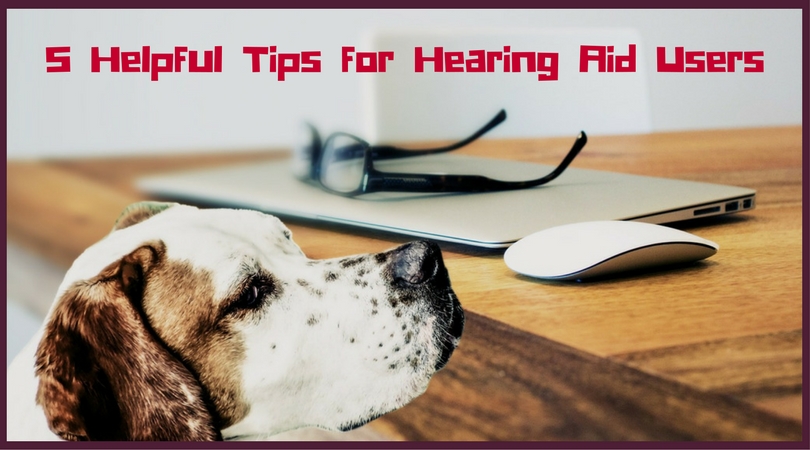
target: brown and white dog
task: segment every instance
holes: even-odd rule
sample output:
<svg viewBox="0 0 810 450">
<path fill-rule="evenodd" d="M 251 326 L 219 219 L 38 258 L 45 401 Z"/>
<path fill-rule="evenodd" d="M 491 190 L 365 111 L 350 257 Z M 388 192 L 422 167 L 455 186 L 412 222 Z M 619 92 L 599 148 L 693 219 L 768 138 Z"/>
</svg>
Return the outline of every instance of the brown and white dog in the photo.
<svg viewBox="0 0 810 450">
<path fill-rule="evenodd" d="M 438 246 L 419 240 L 382 253 L 326 260 L 309 260 L 292 240 L 290 231 L 275 217 L 249 210 L 201 209 L 183 205 L 144 203 L 128 207 L 109 235 L 85 251 L 69 269 L 41 331 L 8 368 L 7 388 L 8 440 L 191 440 L 252 439 L 306 426 L 346 431 L 402 406 L 424 392 L 432 375 L 446 364 L 461 335 L 464 321 L 462 309 L 453 291 Z"/>
</svg>

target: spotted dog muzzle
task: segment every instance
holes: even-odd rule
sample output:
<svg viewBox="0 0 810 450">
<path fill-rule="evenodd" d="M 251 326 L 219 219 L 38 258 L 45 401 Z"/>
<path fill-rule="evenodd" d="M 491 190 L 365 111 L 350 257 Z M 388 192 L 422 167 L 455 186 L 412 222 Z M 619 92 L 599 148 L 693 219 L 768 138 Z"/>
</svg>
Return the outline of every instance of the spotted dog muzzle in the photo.
<svg viewBox="0 0 810 450">
<path fill-rule="evenodd" d="M 424 306 L 428 309 L 425 313 L 435 315 L 437 322 L 437 342 L 441 349 L 441 354 L 434 369 L 438 370 L 444 367 L 458 344 L 464 328 L 464 313 L 459 301 L 451 287 L 449 276 L 439 246 L 429 241 L 413 241 L 382 254 L 386 256 L 387 266 L 386 272 L 391 282 L 394 297 L 404 302 L 413 301 L 414 297 L 427 299 Z"/>
</svg>

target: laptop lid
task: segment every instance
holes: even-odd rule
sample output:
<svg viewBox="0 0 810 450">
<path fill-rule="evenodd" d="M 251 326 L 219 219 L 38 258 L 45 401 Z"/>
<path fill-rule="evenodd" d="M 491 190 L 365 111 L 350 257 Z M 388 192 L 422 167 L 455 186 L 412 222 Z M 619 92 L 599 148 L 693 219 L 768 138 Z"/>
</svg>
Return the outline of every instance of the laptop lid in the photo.
<svg viewBox="0 0 810 450">
<path fill-rule="evenodd" d="M 316 185 L 300 181 L 291 174 L 288 159 L 176 173 L 138 179 L 137 186 L 146 192 L 161 198 L 260 210 L 268 213 L 319 221 L 338 223 L 487 248 L 503 248 L 536 231 L 563 224 L 596 220 L 633 220 L 654 223 L 665 223 L 737 212 L 755 207 L 755 191 L 745 188 L 714 184 L 573 168 L 569 168 L 560 177 L 548 184 L 529 189 L 484 193 L 409 193 L 381 192 L 350 198 L 328 193 Z M 540 177 L 551 171 L 554 167 L 537 164 L 460 155 L 434 155 L 428 156 L 375 162 L 375 168 L 385 171 L 428 173 L 475 174 L 503 180 L 526 180 Z"/>
</svg>

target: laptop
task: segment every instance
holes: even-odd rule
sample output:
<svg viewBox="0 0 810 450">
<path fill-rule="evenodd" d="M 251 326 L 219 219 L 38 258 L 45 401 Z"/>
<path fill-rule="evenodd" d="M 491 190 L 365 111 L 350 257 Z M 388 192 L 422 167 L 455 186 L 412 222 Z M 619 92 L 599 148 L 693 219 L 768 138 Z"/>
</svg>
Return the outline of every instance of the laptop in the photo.
<svg viewBox="0 0 810 450">
<path fill-rule="evenodd" d="M 632 220 L 659 224 L 740 212 L 755 208 L 755 191 L 747 188 L 706 183 L 575 168 L 571 167 L 551 183 L 529 189 L 482 193 L 415 193 L 379 192 L 351 198 L 328 193 L 317 185 L 299 180 L 291 173 L 289 160 L 282 159 L 250 164 L 166 174 L 137 179 L 137 187 L 155 197 L 201 204 L 254 209 L 281 216 L 348 225 L 485 248 L 505 248 L 523 237 L 543 229 L 569 223 L 598 220 Z M 552 166 L 462 155 L 444 154 L 375 162 L 375 167 L 384 171 L 424 173 L 476 174 L 504 180 L 528 180 L 550 173 Z"/>
</svg>

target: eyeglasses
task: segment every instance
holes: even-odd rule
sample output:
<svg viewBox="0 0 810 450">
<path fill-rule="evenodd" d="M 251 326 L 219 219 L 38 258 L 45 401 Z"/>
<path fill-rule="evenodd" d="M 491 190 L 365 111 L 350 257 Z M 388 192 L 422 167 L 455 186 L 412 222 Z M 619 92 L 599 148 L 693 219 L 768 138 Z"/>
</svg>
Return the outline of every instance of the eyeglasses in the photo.
<svg viewBox="0 0 810 450">
<path fill-rule="evenodd" d="M 379 191 L 422 192 L 481 192 L 522 189 L 533 187 L 548 183 L 561 175 L 586 144 L 587 138 L 584 131 L 579 133 L 572 147 L 559 165 L 548 174 L 540 178 L 524 181 L 503 181 L 476 175 L 425 174 L 380 171 L 374 168 L 374 161 L 428 155 L 452 151 L 467 145 L 483 135 L 506 119 L 506 110 L 501 110 L 492 120 L 470 136 L 452 145 L 430 149 L 412 150 L 383 145 L 371 145 L 362 139 L 344 132 L 333 133 L 322 143 L 319 133 L 312 125 L 306 123 L 307 133 L 304 144 L 294 148 L 293 171 L 301 180 L 318 182 L 327 191 L 346 196 L 352 196 Z"/>
</svg>

